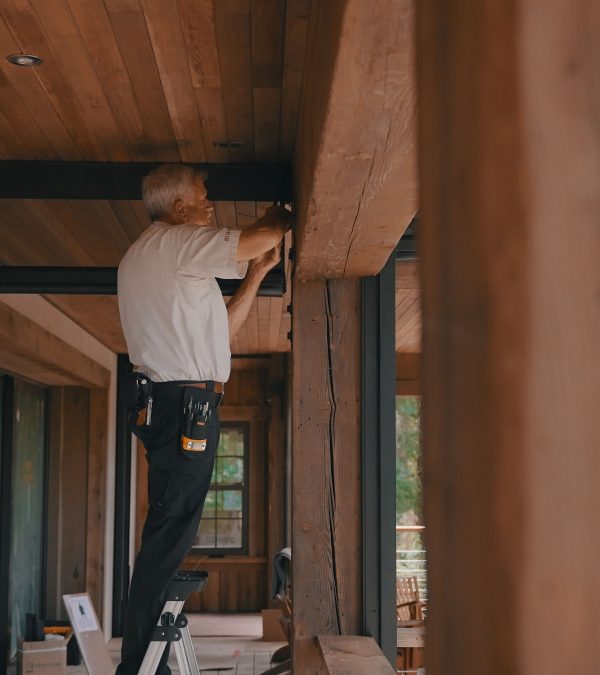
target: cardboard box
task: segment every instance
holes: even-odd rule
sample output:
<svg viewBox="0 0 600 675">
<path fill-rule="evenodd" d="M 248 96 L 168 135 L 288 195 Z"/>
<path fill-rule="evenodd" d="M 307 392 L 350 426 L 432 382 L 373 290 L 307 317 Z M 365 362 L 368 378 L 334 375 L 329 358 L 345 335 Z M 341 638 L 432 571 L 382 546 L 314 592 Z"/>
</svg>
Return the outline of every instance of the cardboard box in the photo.
<svg viewBox="0 0 600 675">
<path fill-rule="evenodd" d="M 287 642 L 287 638 L 283 628 L 279 619 L 282 617 L 282 613 L 280 609 L 262 609 L 262 619 L 263 633 L 262 640 L 273 642 Z"/>
<path fill-rule="evenodd" d="M 19 637 L 17 652 L 17 671 L 18 675 L 27 675 L 31 674 L 48 675 L 66 675 L 66 655 L 68 639 L 57 640 L 57 639 L 33 642 L 28 642 Z"/>
</svg>

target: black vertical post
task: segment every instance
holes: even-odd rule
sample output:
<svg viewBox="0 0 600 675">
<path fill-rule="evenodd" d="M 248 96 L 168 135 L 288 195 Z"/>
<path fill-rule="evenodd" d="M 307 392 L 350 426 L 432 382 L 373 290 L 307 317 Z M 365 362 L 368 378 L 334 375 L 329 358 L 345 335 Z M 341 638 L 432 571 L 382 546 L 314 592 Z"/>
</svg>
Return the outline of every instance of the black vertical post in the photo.
<svg viewBox="0 0 600 675">
<path fill-rule="evenodd" d="M 127 354 L 119 354 L 117 364 L 117 394 L 116 435 L 114 548 L 113 586 L 112 634 L 114 638 L 122 636 L 130 578 L 129 565 L 130 497 L 131 473 L 131 433 L 127 425 L 127 400 L 126 387 L 132 368 Z"/>
<path fill-rule="evenodd" d="M 393 254 L 379 276 L 362 279 L 362 441 L 363 487 L 363 600 L 364 632 L 375 639 L 395 669 L 396 659 L 396 581 L 395 522 L 396 512 L 395 477 L 395 262 Z"/>
<path fill-rule="evenodd" d="M 12 377 L 6 376 L 1 378 L 3 387 L 2 406 L 2 432 L 0 440 L 0 571 L 0 674 L 5 675 L 7 670 L 7 663 L 9 644 L 9 629 L 8 625 L 9 609 L 9 582 L 10 560 L 11 526 L 11 514 L 13 438 L 14 394 L 14 381 Z"/>
</svg>

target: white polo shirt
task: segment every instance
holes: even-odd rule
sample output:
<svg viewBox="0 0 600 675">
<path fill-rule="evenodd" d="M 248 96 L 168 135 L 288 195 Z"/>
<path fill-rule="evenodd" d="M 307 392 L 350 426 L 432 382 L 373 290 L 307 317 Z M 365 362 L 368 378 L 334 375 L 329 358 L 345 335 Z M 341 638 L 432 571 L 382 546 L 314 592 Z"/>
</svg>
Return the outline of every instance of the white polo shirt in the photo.
<svg viewBox="0 0 600 675">
<path fill-rule="evenodd" d="M 244 278 L 248 264 L 235 262 L 240 231 L 193 225 L 174 226 L 155 221 L 128 250 L 118 268 L 118 298 L 121 321 L 131 361 L 135 370 L 142 372 L 157 382 L 183 380 L 211 380 L 226 382 L 230 376 L 231 360 L 227 311 L 222 294 L 215 278 Z"/>
</svg>

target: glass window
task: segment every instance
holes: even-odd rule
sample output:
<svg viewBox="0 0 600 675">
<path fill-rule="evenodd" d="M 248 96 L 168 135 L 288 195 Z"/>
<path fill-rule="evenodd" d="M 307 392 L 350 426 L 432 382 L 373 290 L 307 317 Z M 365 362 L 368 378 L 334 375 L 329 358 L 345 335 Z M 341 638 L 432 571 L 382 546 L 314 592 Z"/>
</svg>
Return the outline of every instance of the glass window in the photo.
<svg viewBox="0 0 600 675">
<path fill-rule="evenodd" d="M 247 552 L 248 491 L 247 486 L 248 466 L 248 425 L 244 423 L 222 423 L 219 447 L 217 451 L 214 469 L 198 532 L 193 544 L 193 550 L 217 554 L 242 554 Z"/>
</svg>

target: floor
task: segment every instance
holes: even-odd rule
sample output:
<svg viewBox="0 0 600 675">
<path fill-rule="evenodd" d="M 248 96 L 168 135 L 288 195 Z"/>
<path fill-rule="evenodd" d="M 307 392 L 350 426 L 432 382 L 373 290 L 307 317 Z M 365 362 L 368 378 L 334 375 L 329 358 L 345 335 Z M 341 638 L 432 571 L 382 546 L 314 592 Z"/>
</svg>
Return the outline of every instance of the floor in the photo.
<svg viewBox="0 0 600 675">
<path fill-rule="evenodd" d="M 279 642 L 267 642 L 262 640 L 262 620 L 260 614 L 188 614 L 190 631 L 201 673 L 208 675 L 259 675 L 270 667 L 271 655 L 285 643 Z M 107 643 L 115 668 L 119 661 L 120 639 L 114 638 Z M 67 666 L 67 675 L 88 675 L 84 663 L 79 666 Z M 171 651 L 169 664 L 173 673 L 179 673 L 175 656 Z"/>
</svg>

